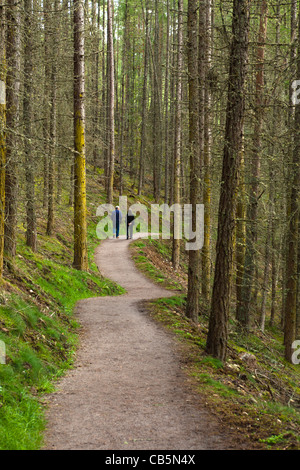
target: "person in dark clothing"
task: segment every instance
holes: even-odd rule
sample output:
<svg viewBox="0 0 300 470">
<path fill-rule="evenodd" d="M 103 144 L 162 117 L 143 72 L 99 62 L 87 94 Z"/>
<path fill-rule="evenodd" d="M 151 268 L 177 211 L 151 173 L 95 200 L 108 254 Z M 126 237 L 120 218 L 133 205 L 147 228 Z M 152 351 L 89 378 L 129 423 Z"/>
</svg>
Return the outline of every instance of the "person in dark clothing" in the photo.
<svg viewBox="0 0 300 470">
<path fill-rule="evenodd" d="M 127 234 L 127 239 L 132 239 L 133 237 L 133 228 L 135 223 L 134 220 L 135 218 L 130 208 L 129 210 L 126 218 Z"/>
<path fill-rule="evenodd" d="M 120 225 L 122 220 L 122 213 L 119 208 L 119 206 L 116 206 L 116 208 L 114 212 L 112 213 L 111 218 L 113 222 L 113 237 L 119 238 Z"/>
</svg>

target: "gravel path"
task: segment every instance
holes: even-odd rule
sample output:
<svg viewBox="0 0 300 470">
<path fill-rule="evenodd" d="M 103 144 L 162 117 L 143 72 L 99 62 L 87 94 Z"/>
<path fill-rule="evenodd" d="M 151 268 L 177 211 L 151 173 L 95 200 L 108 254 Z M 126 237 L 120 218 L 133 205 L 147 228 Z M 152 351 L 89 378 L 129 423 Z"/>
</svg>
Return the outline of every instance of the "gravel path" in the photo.
<svg viewBox="0 0 300 470">
<path fill-rule="evenodd" d="M 59 383 L 57 391 L 50 396 L 47 414 L 48 424 L 45 436 L 45 449 L 62 450 L 178 450 L 229 449 L 234 448 L 230 434 L 224 433 L 216 421 L 201 404 L 201 399 L 188 387 L 175 341 L 137 305 L 142 300 L 169 296 L 175 294 L 156 286 L 137 271 L 130 257 L 127 239 L 104 240 L 96 251 L 95 259 L 101 273 L 126 288 L 127 294 L 122 296 L 93 298 L 81 301 L 77 305 L 76 314 L 83 328 L 83 332 L 75 366 Z"/>
</svg>

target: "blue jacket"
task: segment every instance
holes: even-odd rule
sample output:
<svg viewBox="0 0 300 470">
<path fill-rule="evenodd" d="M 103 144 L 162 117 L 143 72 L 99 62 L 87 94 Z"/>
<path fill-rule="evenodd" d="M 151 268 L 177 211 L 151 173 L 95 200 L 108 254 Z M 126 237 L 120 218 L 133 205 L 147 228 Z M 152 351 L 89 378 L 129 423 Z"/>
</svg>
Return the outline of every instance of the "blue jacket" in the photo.
<svg viewBox="0 0 300 470">
<path fill-rule="evenodd" d="M 121 211 L 116 209 L 111 215 L 111 218 L 113 222 L 114 227 L 121 224 L 122 218 L 122 213 Z"/>
</svg>

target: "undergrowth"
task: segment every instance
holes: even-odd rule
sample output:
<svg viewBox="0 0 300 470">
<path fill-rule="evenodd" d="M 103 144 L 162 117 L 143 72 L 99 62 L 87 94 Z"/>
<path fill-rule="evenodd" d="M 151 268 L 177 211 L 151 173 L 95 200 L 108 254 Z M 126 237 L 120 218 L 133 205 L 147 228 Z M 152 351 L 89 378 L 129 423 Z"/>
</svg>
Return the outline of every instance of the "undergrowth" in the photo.
<svg viewBox="0 0 300 470">
<path fill-rule="evenodd" d="M 242 335 L 235 324 L 234 317 L 230 321 L 228 360 L 224 363 L 206 354 L 205 350 L 208 327 L 208 315 L 200 315 L 198 325 L 193 323 L 185 316 L 186 302 L 186 289 L 184 289 L 184 272 L 180 272 L 181 292 L 173 297 L 147 302 L 147 308 L 152 316 L 175 335 L 184 358 L 184 367 L 191 383 L 200 394 L 209 410 L 220 418 L 225 425 L 235 431 L 237 439 L 248 440 L 250 448 L 275 449 L 300 449 L 300 373 L 299 366 L 290 364 L 284 360 L 282 332 L 279 327 L 266 328 L 265 333 L 255 328 L 247 335 Z M 171 253 L 170 244 L 164 240 L 152 241 L 145 240 L 133 242 L 132 248 L 136 265 L 154 281 L 160 283 L 162 278 L 166 288 L 172 288 L 177 282 L 179 274 L 172 271 L 170 267 Z"/>
</svg>

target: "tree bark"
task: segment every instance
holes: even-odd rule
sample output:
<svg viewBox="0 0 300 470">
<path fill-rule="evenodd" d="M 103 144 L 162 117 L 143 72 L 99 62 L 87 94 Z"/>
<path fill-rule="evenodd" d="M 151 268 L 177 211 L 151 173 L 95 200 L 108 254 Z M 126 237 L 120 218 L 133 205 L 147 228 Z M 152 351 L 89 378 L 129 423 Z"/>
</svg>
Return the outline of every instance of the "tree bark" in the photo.
<svg viewBox="0 0 300 470">
<path fill-rule="evenodd" d="M 19 139 L 15 133 L 20 121 L 20 18 L 20 14 L 17 0 L 9 0 L 6 11 L 7 23 L 7 88 L 6 94 L 7 110 L 7 118 L 6 122 L 7 126 L 7 156 L 5 186 L 5 211 L 6 215 L 5 224 L 5 251 L 7 255 L 13 258 L 16 254 L 17 233 L 18 193 L 18 172 L 19 154 L 20 150 L 19 145 Z"/>
<path fill-rule="evenodd" d="M 181 166 L 182 122 L 182 84 L 183 62 L 183 0 L 178 0 L 178 48 L 177 53 L 178 57 L 177 64 L 177 87 L 176 94 L 175 127 L 175 137 L 174 160 L 174 204 L 180 204 L 180 186 Z M 178 217 L 178 212 L 174 210 L 173 225 L 173 238 L 172 261 L 173 266 L 175 270 L 178 269 L 180 260 L 180 239 Z"/>
<path fill-rule="evenodd" d="M 228 327 L 231 286 L 231 275 L 232 265 L 234 224 L 236 205 L 236 195 L 241 158 L 242 140 L 245 102 L 244 93 L 245 89 L 246 69 L 248 57 L 250 4 L 250 0 L 234 0 L 233 9 L 232 31 L 233 35 L 230 56 L 229 84 L 226 117 L 225 139 L 223 159 L 220 200 L 219 204 L 215 270 L 209 326 L 206 348 L 207 353 L 224 361 L 227 355 Z"/>
<path fill-rule="evenodd" d="M 165 167 L 165 185 L 164 200 L 166 205 L 169 200 L 169 82 L 170 50 L 170 9 L 169 0 L 167 0 L 166 6 L 167 10 L 166 41 L 166 55 L 165 78 L 164 103 L 165 114 L 164 119 L 165 128 L 164 131 L 164 145 Z"/>
<path fill-rule="evenodd" d="M 246 238 L 246 204 L 245 181 L 245 173 L 244 150 L 244 143 L 242 149 L 241 162 L 239 183 L 238 192 L 238 197 L 236 211 L 236 234 L 235 232 L 236 240 L 236 308 L 236 319 L 243 300 L 242 295 L 242 288 L 245 258 Z"/>
<path fill-rule="evenodd" d="M 115 135 L 114 112 L 115 83 L 114 70 L 114 57 L 113 34 L 113 23 L 112 0 L 107 0 L 107 27 L 108 49 L 108 119 L 108 166 L 108 178 L 107 197 L 108 203 L 112 203 L 113 199 L 114 169 L 115 161 Z"/>
<path fill-rule="evenodd" d="M 52 45 L 52 53 L 51 76 L 51 84 L 50 91 L 51 89 L 50 126 L 50 142 L 49 147 L 50 151 L 49 155 L 48 180 L 48 208 L 47 227 L 46 232 L 49 237 L 53 234 L 54 224 L 54 196 L 55 166 L 56 144 L 57 136 L 56 129 L 57 97 L 57 59 L 58 61 L 57 51 L 58 47 L 57 42 L 57 32 L 55 13 L 58 7 L 58 1 L 54 0 L 54 14 L 52 14 L 52 23 L 53 35 L 51 39 Z"/>
<path fill-rule="evenodd" d="M 255 276 L 255 246 L 257 239 L 257 217 L 258 209 L 259 189 L 261 150 L 261 138 L 263 118 L 263 102 L 264 80 L 264 65 L 265 45 L 267 30 L 267 18 L 268 4 L 267 0 L 261 0 L 260 20 L 258 42 L 257 54 L 255 98 L 255 112 L 254 135 L 251 168 L 251 175 L 249 203 L 247 213 L 245 265 L 243 274 L 242 295 L 242 302 L 240 302 L 237 313 L 237 318 L 240 324 L 245 331 L 249 330 L 250 322 L 250 306 L 253 283 Z"/>
<path fill-rule="evenodd" d="M 199 101 L 198 58 L 198 49 L 197 45 L 198 41 L 198 14 L 197 16 L 198 2 L 195 0 L 189 0 L 188 5 L 188 70 L 189 102 L 189 142 L 190 164 L 190 194 L 189 201 L 192 206 L 192 231 L 196 232 L 196 205 L 200 203 L 200 162 L 199 139 L 199 109 L 198 105 Z M 187 317 L 197 323 L 199 312 L 200 271 L 200 255 L 199 250 L 190 250 L 188 254 L 189 255 L 188 274 L 188 287 L 186 313 Z"/>
<path fill-rule="evenodd" d="M 160 100 L 161 90 L 161 81 L 160 66 L 161 62 L 160 57 L 160 47 L 159 24 L 159 4 L 158 0 L 155 0 L 155 30 L 153 68 L 153 140 L 153 194 L 155 202 L 158 203 L 160 198 L 161 186 L 161 176 L 160 171 L 161 153 L 162 149 L 161 144 L 162 144 L 161 137 L 161 104 Z"/>
<path fill-rule="evenodd" d="M 147 88 L 148 82 L 149 60 L 149 8 L 148 1 L 146 0 L 145 7 L 145 35 L 144 58 L 144 70 L 142 102 L 142 106 L 141 139 L 139 159 L 139 170 L 138 191 L 138 195 L 142 194 L 143 185 L 144 177 L 145 156 L 146 138 L 146 124 L 147 102 Z"/>
<path fill-rule="evenodd" d="M 24 0 L 24 7 L 25 14 L 24 19 L 24 25 L 25 47 L 24 54 L 25 58 L 24 63 L 24 90 L 23 111 L 24 131 L 25 137 L 24 141 L 25 161 L 26 191 L 26 244 L 35 252 L 37 248 L 36 208 L 35 205 L 35 178 L 34 169 L 35 165 L 32 144 L 32 133 L 33 103 L 32 99 L 33 95 L 33 22 L 33 7 L 32 0 Z"/>
<path fill-rule="evenodd" d="M 300 173 L 299 169 L 300 141 L 300 104 L 296 103 L 295 107 L 294 122 L 294 131 L 293 150 L 291 166 L 289 175 L 291 180 L 291 187 L 289 195 L 288 208 L 287 212 L 288 216 L 287 224 L 288 224 L 286 251 L 286 285 L 286 296 L 284 308 L 284 344 L 285 350 L 284 354 L 287 361 L 291 362 L 293 351 L 292 344 L 295 339 L 296 329 L 297 295 L 297 265 L 298 243 L 299 213 L 299 181 Z M 298 43 L 297 58 L 297 77 L 300 77 L 300 47 Z M 300 23 L 299 21 L 298 32 L 298 41 L 300 38 Z"/>
<path fill-rule="evenodd" d="M 85 156 L 85 103 L 84 99 L 85 87 L 84 72 L 85 74 L 84 59 L 84 9 L 82 0 L 76 0 L 74 4 L 74 146 L 75 150 L 74 165 L 74 259 L 73 266 L 79 270 L 87 270 L 88 266 L 87 251 L 87 233 L 86 210 L 86 179 Z"/>
<path fill-rule="evenodd" d="M 211 109 L 212 99 L 210 85 L 210 78 L 209 74 L 211 65 L 212 43 L 211 4 L 211 0 L 205 0 L 205 32 L 205 67 L 204 110 L 203 152 L 203 201 L 205 209 L 204 218 L 204 243 L 202 251 L 202 259 L 201 294 L 204 301 L 208 303 L 210 299 L 210 272 L 211 268 L 210 263 L 210 235 L 211 213 L 211 146 L 212 142 L 211 129 Z"/>
<path fill-rule="evenodd" d="M 4 245 L 4 236 L 5 214 L 5 176 L 6 154 L 6 67 L 5 44 L 5 15 L 4 2 L 0 0 L 0 39 L 2 46 L 0 50 L 0 280 L 2 279 L 3 269 Z"/>
</svg>

